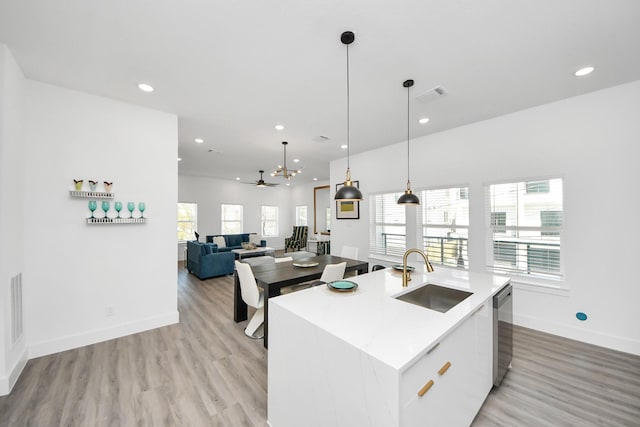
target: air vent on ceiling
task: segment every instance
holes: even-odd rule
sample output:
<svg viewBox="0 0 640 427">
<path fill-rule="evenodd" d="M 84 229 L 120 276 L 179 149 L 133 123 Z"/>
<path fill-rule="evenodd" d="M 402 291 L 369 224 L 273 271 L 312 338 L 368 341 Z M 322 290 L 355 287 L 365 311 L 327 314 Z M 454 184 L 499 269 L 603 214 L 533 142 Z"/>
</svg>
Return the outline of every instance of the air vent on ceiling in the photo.
<svg viewBox="0 0 640 427">
<path fill-rule="evenodd" d="M 321 135 L 312 139 L 313 142 L 326 142 L 330 140 L 330 138 L 326 136 Z"/>
<path fill-rule="evenodd" d="M 437 86 L 426 91 L 418 95 L 416 98 L 419 101 L 426 104 L 442 97 L 446 95 L 449 92 L 445 88 L 441 86 Z"/>
</svg>

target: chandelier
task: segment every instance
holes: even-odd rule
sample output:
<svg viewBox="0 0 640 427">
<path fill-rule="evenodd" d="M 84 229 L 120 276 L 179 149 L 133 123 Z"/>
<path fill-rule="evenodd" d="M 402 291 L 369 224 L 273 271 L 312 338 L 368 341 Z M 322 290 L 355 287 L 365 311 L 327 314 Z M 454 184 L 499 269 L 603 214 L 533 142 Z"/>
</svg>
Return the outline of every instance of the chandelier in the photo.
<svg viewBox="0 0 640 427">
<path fill-rule="evenodd" d="M 278 165 L 278 169 L 270 174 L 272 176 L 281 176 L 289 180 L 297 174 L 303 172 L 300 170 L 291 170 L 287 169 L 286 162 L 286 151 L 288 142 L 284 141 L 282 142 L 284 149 L 284 161 L 283 165 Z"/>
</svg>

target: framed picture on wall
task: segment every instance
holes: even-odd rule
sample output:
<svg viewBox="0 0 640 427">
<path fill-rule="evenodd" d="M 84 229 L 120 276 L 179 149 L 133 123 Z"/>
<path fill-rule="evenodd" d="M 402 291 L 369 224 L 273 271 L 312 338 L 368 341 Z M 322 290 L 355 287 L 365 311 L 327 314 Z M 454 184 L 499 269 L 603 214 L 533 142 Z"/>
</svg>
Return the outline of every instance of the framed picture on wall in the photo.
<svg viewBox="0 0 640 427">
<path fill-rule="evenodd" d="M 359 219 L 359 201 L 344 201 L 336 200 L 336 219 Z M 345 184 L 339 183 L 341 184 L 336 184 L 336 192 Z M 359 181 L 353 181 L 354 186 L 359 189 Z"/>
</svg>

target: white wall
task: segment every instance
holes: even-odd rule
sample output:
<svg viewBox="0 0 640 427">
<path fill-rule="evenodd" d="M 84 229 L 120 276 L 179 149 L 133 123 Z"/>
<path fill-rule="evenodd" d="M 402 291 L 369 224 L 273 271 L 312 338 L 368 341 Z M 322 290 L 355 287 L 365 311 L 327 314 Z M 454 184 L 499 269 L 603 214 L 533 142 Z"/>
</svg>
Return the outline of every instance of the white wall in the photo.
<svg viewBox="0 0 640 427">
<path fill-rule="evenodd" d="M 469 247 L 470 269 L 483 272 L 487 254 L 485 244 L 484 184 L 497 181 L 561 175 L 564 179 L 564 212 L 563 257 L 566 276 L 561 291 L 520 284 L 514 294 L 515 323 L 528 327 L 640 355 L 640 329 L 635 318 L 640 291 L 633 267 L 640 258 L 640 223 L 637 219 L 640 208 L 640 194 L 636 188 L 640 180 L 640 144 L 640 80 L 632 83 L 549 104 L 417 139 L 412 141 L 412 183 L 414 188 L 467 184 L 470 188 L 470 238 Z M 365 199 L 362 203 L 360 221 L 334 221 L 332 233 L 332 252 L 338 252 L 344 244 L 358 245 L 361 253 L 368 254 L 369 194 L 384 191 L 403 191 L 406 180 L 406 141 L 350 157 L 353 179 L 359 180 Z M 331 163 L 331 185 L 343 181 L 347 161 L 343 159 Z M 579 310 L 588 314 L 588 321 L 581 322 L 574 316 Z M 396 172 L 382 174 L 381 170 Z"/>
<path fill-rule="evenodd" d="M 238 204 L 243 205 L 243 233 L 261 233 L 261 206 L 279 206 L 279 236 L 265 238 L 268 246 L 278 249 L 284 248 L 284 238 L 290 236 L 291 226 L 294 217 L 290 208 L 290 187 L 284 186 L 260 188 L 256 186 L 234 181 L 184 175 L 179 175 L 179 185 L 178 198 L 181 203 L 198 203 L 198 221 L 197 230 L 200 236 L 200 241 L 204 242 L 206 235 L 221 234 L 221 204 Z M 181 260 L 184 252 L 180 249 L 184 246 L 179 245 L 178 254 Z"/>
<path fill-rule="evenodd" d="M 0 43 L 0 252 L 0 395 L 7 394 L 13 386 L 26 362 L 26 341 L 24 333 L 15 344 L 11 342 L 11 325 L 10 282 L 11 278 L 22 272 L 24 267 L 23 244 L 23 217 L 24 213 L 23 196 L 24 166 L 24 151 L 21 131 L 22 127 L 22 104 L 25 81 L 23 74 L 7 47 Z"/>
<path fill-rule="evenodd" d="M 30 357 L 36 357 L 177 322 L 177 276 L 175 255 L 177 183 L 177 117 L 173 115 L 29 80 L 26 87 L 25 142 L 26 155 L 25 202 L 25 269 L 23 279 L 25 287 L 27 337 Z M 146 201 L 148 222 L 140 225 L 88 225 L 84 219 L 89 216 L 88 200 L 69 197 L 75 178 L 112 181 L 116 201 Z M 114 315 L 107 316 L 110 308 Z"/>
<path fill-rule="evenodd" d="M 309 234 L 314 233 L 314 187 L 329 185 L 329 181 L 317 181 L 312 183 L 297 185 L 291 188 L 291 200 L 290 204 L 291 226 L 295 225 L 295 212 L 296 206 L 307 206 Z M 292 230 L 290 226 L 287 230 L 286 236 L 290 236 Z M 332 199 L 330 204 L 333 202 Z"/>
</svg>

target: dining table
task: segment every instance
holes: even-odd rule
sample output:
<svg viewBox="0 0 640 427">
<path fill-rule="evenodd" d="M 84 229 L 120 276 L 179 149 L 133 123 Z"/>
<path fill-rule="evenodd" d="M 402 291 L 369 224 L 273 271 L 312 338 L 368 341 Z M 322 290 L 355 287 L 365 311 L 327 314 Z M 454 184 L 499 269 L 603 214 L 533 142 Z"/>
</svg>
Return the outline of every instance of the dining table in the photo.
<svg viewBox="0 0 640 427">
<path fill-rule="evenodd" d="M 252 270 L 258 286 L 262 289 L 264 305 L 264 346 L 268 349 L 268 299 L 281 295 L 281 288 L 321 278 L 325 265 L 346 262 L 345 272 L 355 272 L 360 275 L 368 272 L 368 262 L 331 255 L 319 255 L 311 256 L 294 259 L 293 261 L 252 265 Z M 240 322 L 248 319 L 248 308 L 241 295 L 241 290 L 237 270 L 234 274 L 234 322 Z"/>
</svg>

